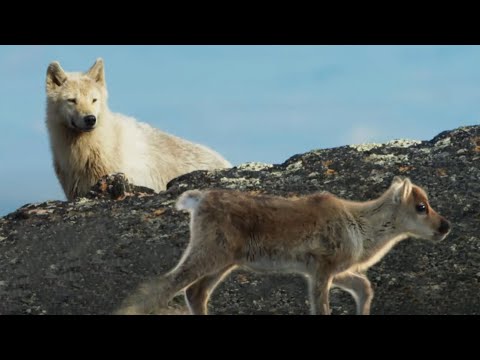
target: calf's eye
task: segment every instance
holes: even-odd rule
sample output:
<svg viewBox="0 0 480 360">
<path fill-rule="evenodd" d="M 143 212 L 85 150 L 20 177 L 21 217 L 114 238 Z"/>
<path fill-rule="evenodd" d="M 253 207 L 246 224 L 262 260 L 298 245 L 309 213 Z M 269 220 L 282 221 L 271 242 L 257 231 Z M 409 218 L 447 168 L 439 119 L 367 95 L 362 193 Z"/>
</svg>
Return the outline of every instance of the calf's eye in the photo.
<svg viewBox="0 0 480 360">
<path fill-rule="evenodd" d="M 416 205 L 416 209 L 418 213 L 425 213 L 427 209 L 427 207 L 424 203 L 420 203 Z"/>
</svg>

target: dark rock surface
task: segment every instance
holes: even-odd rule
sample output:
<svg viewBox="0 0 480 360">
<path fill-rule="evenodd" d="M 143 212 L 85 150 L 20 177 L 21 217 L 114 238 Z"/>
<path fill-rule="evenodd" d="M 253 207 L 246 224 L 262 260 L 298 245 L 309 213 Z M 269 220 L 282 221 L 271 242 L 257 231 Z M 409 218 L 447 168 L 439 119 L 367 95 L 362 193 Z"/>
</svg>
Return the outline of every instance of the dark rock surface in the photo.
<svg viewBox="0 0 480 360">
<path fill-rule="evenodd" d="M 110 314 L 145 280 L 154 275 L 164 273 L 177 263 L 188 241 L 188 215 L 171 208 L 177 197 L 187 189 L 219 187 L 283 195 L 303 194 L 324 190 L 349 199 L 365 200 L 377 197 L 389 186 L 394 175 L 407 176 L 428 191 L 434 209 L 451 221 L 453 232 L 440 244 L 410 239 L 399 244 L 379 263 L 369 270 L 368 275 L 375 289 L 372 314 L 480 314 L 480 308 L 480 126 L 472 126 L 441 133 L 429 142 L 393 141 L 388 144 L 353 146 L 313 151 L 292 157 L 280 165 L 249 164 L 211 173 L 199 171 L 174 179 L 166 192 L 155 194 L 148 189 L 131 186 L 119 175 L 104 178 L 92 190 L 87 199 L 69 203 L 57 201 L 28 205 L 0 219 L 0 314 Z M 215 314 L 307 314 L 308 310 L 305 281 L 298 275 L 261 275 L 237 270 L 218 287 L 210 303 L 210 313 Z M 338 290 L 332 290 L 331 295 L 333 314 L 354 314 L 354 303 L 350 296 Z M 178 296 L 171 307 L 181 313 L 183 299 Z"/>
</svg>

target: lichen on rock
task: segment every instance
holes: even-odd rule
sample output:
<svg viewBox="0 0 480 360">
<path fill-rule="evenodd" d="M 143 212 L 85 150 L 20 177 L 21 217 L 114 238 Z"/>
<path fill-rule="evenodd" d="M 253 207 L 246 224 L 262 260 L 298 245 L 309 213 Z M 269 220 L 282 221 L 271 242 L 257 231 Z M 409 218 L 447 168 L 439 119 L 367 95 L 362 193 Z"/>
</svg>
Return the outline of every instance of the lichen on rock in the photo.
<svg viewBox="0 0 480 360">
<path fill-rule="evenodd" d="M 433 208 L 452 222 L 453 230 L 446 240 L 438 244 L 412 239 L 399 244 L 380 262 L 368 271 L 375 290 L 372 314 L 479 314 L 480 248 L 478 225 L 480 218 L 480 126 L 470 126 L 443 132 L 429 141 L 396 140 L 385 144 L 369 144 L 317 150 L 295 155 L 278 165 L 252 163 L 217 171 L 196 171 L 171 180 L 166 191 L 156 194 L 152 190 L 134 186 L 118 174 L 101 178 L 86 198 L 70 202 L 54 201 L 27 205 L 0 219 L 0 314 L 111 314 L 143 281 L 167 271 L 177 263 L 187 244 L 189 236 L 189 215 L 173 208 L 178 195 L 189 189 L 226 188 L 286 196 L 307 194 L 317 191 L 327 191 L 349 199 L 366 200 L 379 196 L 388 187 L 394 175 L 408 176 L 428 191 Z M 306 282 L 298 275 L 264 274 L 236 271 L 217 288 L 210 303 L 210 312 L 214 314 L 307 314 L 309 310 Z M 350 295 L 335 289 L 330 295 L 333 314 L 352 314 L 356 311 Z M 185 303 L 178 297 L 166 313 L 185 313 Z"/>
</svg>

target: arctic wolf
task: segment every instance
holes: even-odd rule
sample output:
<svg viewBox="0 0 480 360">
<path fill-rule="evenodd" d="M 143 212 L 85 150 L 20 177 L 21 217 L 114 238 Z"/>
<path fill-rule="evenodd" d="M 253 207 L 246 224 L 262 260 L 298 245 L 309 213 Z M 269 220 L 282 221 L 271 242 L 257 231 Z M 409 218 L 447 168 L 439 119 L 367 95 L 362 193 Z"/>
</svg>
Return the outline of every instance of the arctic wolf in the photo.
<svg viewBox="0 0 480 360">
<path fill-rule="evenodd" d="M 409 180 L 396 177 L 388 190 L 376 200 L 357 202 L 341 199 L 329 193 L 318 193 L 298 198 L 286 198 L 271 196 L 257 196 L 236 191 L 221 190 L 187 191 L 177 200 L 177 208 L 191 211 L 190 229 L 191 235 L 190 243 L 177 266 L 165 275 L 142 286 L 139 292 L 129 299 L 119 313 L 128 314 L 153 313 L 164 306 L 178 292 L 184 289 L 188 306 L 192 314 L 207 314 L 207 302 L 214 289 L 228 273 L 238 266 L 258 271 L 284 271 L 304 274 L 308 280 L 312 314 L 330 314 L 329 293 L 331 285 L 341 288 L 352 294 L 356 302 L 358 314 L 369 314 L 374 292 L 364 272 L 377 262 L 398 242 L 409 237 L 428 239 L 437 242 L 443 240 L 450 231 L 450 224 L 430 206 L 425 192 Z"/>
<path fill-rule="evenodd" d="M 180 175 L 196 170 L 208 170 L 231 167 L 231 164 L 211 149 L 168 134 L 127 116 L 111 112 L 107 104 L 107 93 L 103 61 L 100 57 L 86 73 L 66 73 L 57 62 L 53 62 L 48 66 L 46 79 L 47 109 L 46 123 L 48 128 L 55 171 L 67 198 L 71 200 L 80 196 L 84 196 L 101 177 L 108 174 L 122 172 L 131 183 L 151 188 L 157 191 L 165 190 L 167 182 Z"/>
</svg>

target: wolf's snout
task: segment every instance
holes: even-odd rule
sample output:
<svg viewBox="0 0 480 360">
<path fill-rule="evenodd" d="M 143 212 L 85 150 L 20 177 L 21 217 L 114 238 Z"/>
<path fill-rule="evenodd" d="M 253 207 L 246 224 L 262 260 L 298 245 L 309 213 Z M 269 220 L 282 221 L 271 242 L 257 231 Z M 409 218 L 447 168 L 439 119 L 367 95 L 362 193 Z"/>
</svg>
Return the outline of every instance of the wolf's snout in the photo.
<svg viewBox="0 0 480 360">
<path fill-rule="evenodd" d="M 93 115 L 88 115 L 84 117 L 84 121 L 86 126 L 91 127 L 95 125 L 96 123 L 96 117 Z"/>
<path fill-rule="evenodd" d="M 444 234 L 448 233 L 449 232 L 451 227 L 449 222 L 447 220 L 443 219 L 441 219 L 441 221 L 439 229 L 438 228 L 439 233 Z"/>
</svg>

